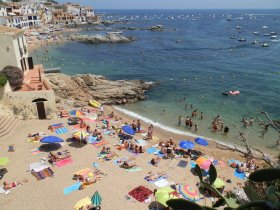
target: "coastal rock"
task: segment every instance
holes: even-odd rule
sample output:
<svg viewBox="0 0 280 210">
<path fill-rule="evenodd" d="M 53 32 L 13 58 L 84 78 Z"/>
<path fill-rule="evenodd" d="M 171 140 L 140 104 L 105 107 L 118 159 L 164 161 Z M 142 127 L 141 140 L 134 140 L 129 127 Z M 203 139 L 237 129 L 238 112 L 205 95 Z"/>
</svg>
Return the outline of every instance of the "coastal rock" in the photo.
<svg viewBox="0 0 280 210">
<path fill-rule="evenodd" d="M 163 31 L 164 29 L 163 25 L 156 25 L 151 27 L 147 30 L 156 31 Z"/>
<path fill-rule="evenodd" d="M 111 105 L 115 104 L 134 103 L 145 99 L 145 91 L 151 89 L 154 83 L 145 82 L 138 80 L 116 80 L 114 81 L 106 79 L 104 76 L 89 74 L 83 74 L 70 77 L 64 74 L 47 74 L 46 77 L 49 81 L 49 82 L 55 93 L 56 98 L 56 102 L 61 105 L 65 105 L 78 107 L 87 104 L 90 99 L 94 99 L 98 101 L 103 104 Z"/>
<path fill-rule="evenodd" d="M 101 34 L 92 35 L 83 35 L 77 34 L 70 36 L 70 40 L 75 41 L 79 41 L 83 42 L 96 44 L 101 43 L 127 43 L 131 42 L 135 40 L 135 37 L 129 36 L 127 37 L 123 35 L 120 33 L 113 32 L 109 32 L 105 35 L 99 35 Z"/>
</svg>

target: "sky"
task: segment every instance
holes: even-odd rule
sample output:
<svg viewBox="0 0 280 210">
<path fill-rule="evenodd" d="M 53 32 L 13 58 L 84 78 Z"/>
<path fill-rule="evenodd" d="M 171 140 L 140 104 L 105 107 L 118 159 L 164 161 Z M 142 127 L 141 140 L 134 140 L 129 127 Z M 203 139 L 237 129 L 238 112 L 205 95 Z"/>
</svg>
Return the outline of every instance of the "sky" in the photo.
<svg viewBox="0 0 280 210">
<path fill-rule="evenodd" d="M 266 8 L 275 9 L 280 9 L 280 0 L 60 0 L 60 2 L 78 2 L 83 5 L 93 6 L 96 9 L 251 9 L 268 9 Z"/>
</svg>

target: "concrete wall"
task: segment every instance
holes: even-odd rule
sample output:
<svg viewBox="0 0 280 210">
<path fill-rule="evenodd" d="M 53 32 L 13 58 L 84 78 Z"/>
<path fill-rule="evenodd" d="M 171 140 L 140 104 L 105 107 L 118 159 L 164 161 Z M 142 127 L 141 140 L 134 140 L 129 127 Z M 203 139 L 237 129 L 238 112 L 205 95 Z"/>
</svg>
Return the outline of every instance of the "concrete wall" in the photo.
<svg viewBox="0 0 280 210">
<path fill-rule="evenodd" d="M 28 55 L 28 49 L 27 51 L 23 50 L 26 48 L 27 50 L 27 44 L 25 39 L 23 36 L 23 34 L 18 36 L 14 36 L 6 34 L 0 34 L 0 68 L 1 70 L 8 65 L 16 66 L 17 67 L 21 69 L 23 69 L 22 68 L 20 60 L 23 58 L 25 59 L 25 62 L 28 70 L 28 59 L 27 61 Z M 22 51 L 22 56 L 20 53 L 20 48 Z"/>
<path fill-rule="evenodd" d="M 31 102 L 34 100 L 40 98 L 42 98 L 48 100 L 44 102 L 45 109 L 46 115 L 48 119 L 54 118 L 56 117 L 56 113 L 55 98 L 53 90 L 48 90 L 44 91 L 37 91 L 15 92 L 5 92 L 1 102 L 5 107 L 9 107 L 10 110 L 13 114 L 15 118 L 22 119 L 38 119 L 37 107 L 35 102 Z"/>
</svg>

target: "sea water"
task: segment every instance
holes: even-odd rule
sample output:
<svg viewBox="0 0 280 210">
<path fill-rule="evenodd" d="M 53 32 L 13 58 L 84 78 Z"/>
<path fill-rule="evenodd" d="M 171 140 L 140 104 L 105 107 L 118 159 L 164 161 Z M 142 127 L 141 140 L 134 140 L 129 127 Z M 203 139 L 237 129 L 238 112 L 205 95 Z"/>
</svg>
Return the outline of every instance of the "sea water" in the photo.
<svg viewBox="0 0 280 210">
<path fill-rule="evenodd" d="M 105 75 L 109 79 L 138 79 L 155 82 L 155 87 L 146 93 L 147 100 L 119 107 L 122 111 L 174 132 L 206 137 L 230 144 L 242 145 L 239 136 L 239 132 L 243 132 L 250 144 L 266 152 L 276 154 L 280 149 L 274 144 L 278 139 L 279 135 L 271 128 L 264 138 L 260 138 L 260 130 L 256 116 L 261 111 L 266 111 L 273 119 L 280 118 L 280 41 L 271 39 L 263 34 L 277 33 L 280 38 L 280 10 L 137 10 L 113 10 L 100 12 L 104 13 L 103 19 L 110 20 L 120 20 L 120 23 L 108 26 L 97 26 L 91 25 L 83 26 L 79 33 L 86 34 L 104 34 L 109 31 L 122 31 L 124 35 L 136 37 L 136 41 L 124 44 L 90 44 L 75 42 L 71 42 L 58 46 L 48 46 L 48 52 L 43 48 L 32 53 L 36 63 L 43 63 L 45 68 L 60 67 L 64 73 L 71 75 L 82 73 L 89 73 Z M 198 112 L 198 116 L 194 118 L 194 122 L 198 127 L 198 131 L 177 125 L 179 115 L 186 119 L 196 108 Z M 225 136 L 222 131 L 213 132 L 211 128 L 211 122 L 219 114 L 225 126 L 229 127 L 229 133 Z M 256 122 L 246 129 L 241 122 L 244 117 L 248 119 L 253 116 Z M 221 93 L 230 90 L 239 90 L 241 94 L 237 96 L 225 96 Z M 164 31 L 142 30 L 159 24 L 164 26 Z M 262 47 L 262 43 L 268 43 L 270 47 Z M 200 119 L 200 112 L 204 112 L 204 119 Z M 242 38 L 246 38 L 246 42 L 238 42 Z M 257 39 L 259 44 L 250 44 Z M 137 30 L 126 30 L 132 26 Z M 252 33 L 259 31 L 259 35 Z M 194 108 L 189 108 L 192 103 Z"/>
</svg>

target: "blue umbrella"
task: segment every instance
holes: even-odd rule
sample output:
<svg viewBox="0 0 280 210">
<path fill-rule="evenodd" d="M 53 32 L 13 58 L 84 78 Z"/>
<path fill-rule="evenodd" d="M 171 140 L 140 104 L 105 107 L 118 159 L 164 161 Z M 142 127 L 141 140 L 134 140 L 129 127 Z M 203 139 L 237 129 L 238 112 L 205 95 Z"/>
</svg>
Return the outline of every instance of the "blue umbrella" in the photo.
<svg viewBox="0 0 280 210">
<path fill-rule="evenodd" d="M 195 142 L 200 145 L 207 146 L 209 145 L 208 141 L 205 139 L 199 137 L 195 139 Z"/>
<path fill-rule="evenodd" d="M 134 135 L 135 133 L 135 132 L 131 126 L 126 125 L 122 127 L 122 130 L 126 133 L 130 135 Z"/>
<path fill-rule="evenodd" d="M 43 138 L 39 141 L 42 143 L 47 143 L 51 144 L 52 143 L 57 143 L 62 142 L 64 141 L 60 138 L 56 136 L 47 136 Z"/>
<path fill-rule="evenodd" d="M 184 149 L 193 149 L 194 147 L 194 143 L 190 141 L 186 140 L 182 140 L 181 142 L 180 140 L 179 146 Z"/>
</svg>

